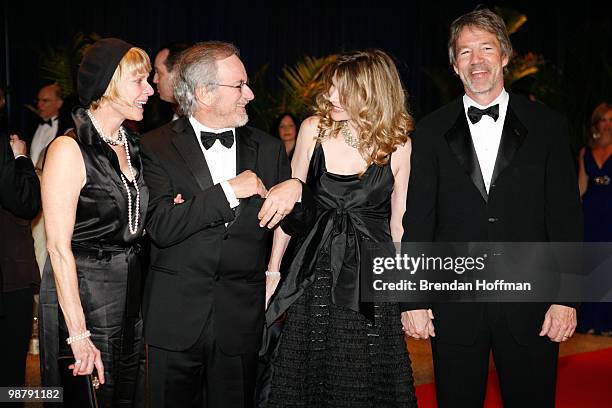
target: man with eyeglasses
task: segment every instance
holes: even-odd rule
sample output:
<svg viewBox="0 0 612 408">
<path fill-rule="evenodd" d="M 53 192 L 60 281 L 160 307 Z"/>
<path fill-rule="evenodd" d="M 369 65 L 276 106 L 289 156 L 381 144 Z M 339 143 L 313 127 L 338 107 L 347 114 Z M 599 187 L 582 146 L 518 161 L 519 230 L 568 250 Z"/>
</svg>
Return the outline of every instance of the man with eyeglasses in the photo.
<svg viewBox="0 0 612 408">
<path fill-rule="evenodd" d="M 256 368 L 264 321 L 267 245 L 270 232 L 292 209 L 303 193 L 301 181 L 293 179 L 283 143 L 257 129 L 245 126 L 248 121 L 246 106 L 254 97 L 236 46 L 221 42 L 198 43 L 183 52 L 176 71 L 174 94 L 185 116 L 143 136 L 142 146 L 145 179 L 150 189 L 149 212 L 146 228 L 152 240 L 150 273 L 147 278 L 143 308 L 148 357 L 150 401 L 152 407 L 254 407 Z"/>
<path fill-rule="evenodd" d="M 51 142 L 58 136 L 63 135 L 69 128 L 73 127 L 72 120 L 60 114 L 60 112 L 64 102 L 61 87 L 56 84 L 51 84 L 42 87 L 39 91 L 37 99 L 38 117 L 38 125 L 32 139 L 30 150 L 30 156 L 38 174 L 40 175 L 44 164 L 44 160 L 46 149 Z"/>
</svg>

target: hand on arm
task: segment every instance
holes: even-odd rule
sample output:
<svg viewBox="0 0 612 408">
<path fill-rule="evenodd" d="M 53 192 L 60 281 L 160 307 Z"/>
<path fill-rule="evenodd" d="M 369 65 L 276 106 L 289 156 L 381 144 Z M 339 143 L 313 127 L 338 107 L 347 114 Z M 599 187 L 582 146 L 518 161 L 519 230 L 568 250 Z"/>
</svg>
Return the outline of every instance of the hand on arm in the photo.
<svg viewBox="0 0 612 408">
<path fill-rule="evenodd" d="M 230 221 L 234 218 L 234 214 L 228 203 L 227 198 L 221 185 L 217 184 L 194 194 L 187 200 L 183 199 L 184 190 L 180 193 L 182 197 L 177 197 L 177 192 L 170 171 L 166 169 L 162 160 L 158 159 L 155 153 L 144 143 L 141 148 L 145 180 L 149 188 L 149 201 L 146 228 L 152 239 L 158 246 L 165 247 L 181 242 L 203 229 L 210 228 Z"/>
<path fill-rule="evenodd" d="M 61 137 L 50 146 L 42 180 L 42 194 L 45 217 L 45 228 L 47 236 L 47 246 L 56 284 L 59 303 L 71 338 L 87 331 L 86 322 L 80 298 L 77 277 L 76 264 L 71 247 L 71 240 L 74 227 L 79 194 L 86 177 L 84 163 L 79 149 L 75 141 L 68 137 Z M 71 347 L 76 361 L 71 367 L 74 375 L 89 375 L 96 367 L 101 383 L 104 383 L 104 369 L 99 351 L 88 337 L 71 343 Z"/>
<path fill-rule="evenodd" d="M 262 227 L 274 228 L 287 214 L 291 212 L 296 202 L 300 201 L 302 194 L 302 182 L 306 182 L 310 160 L 315 143 L 319 119 L 313 116 L 307 119 L 302 123 L 298 135 L 291 165 L 293 179 L 282 182 L 272 188 L 268 193 L 265 201 L 258 215 Z M 286 153 L 281 150 L 282 155 Z"/>
<path fill-rule="evenodd" d="M 246 170 L 241 173 L 228 181 L 228 182 L 235 194 L 236 198 L 247 198 L 254 195 L 258 195 L 265 199 L 267 191 L 265 186 L 259 177 L 252 170 Z"/>
</svg>

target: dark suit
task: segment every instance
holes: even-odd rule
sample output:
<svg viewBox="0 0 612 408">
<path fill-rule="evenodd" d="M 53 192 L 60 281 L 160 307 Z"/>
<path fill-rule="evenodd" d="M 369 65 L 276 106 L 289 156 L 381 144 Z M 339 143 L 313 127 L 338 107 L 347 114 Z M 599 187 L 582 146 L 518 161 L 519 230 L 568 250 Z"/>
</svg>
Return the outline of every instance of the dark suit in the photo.
<svg viewBox="0 0 612 408">
<path fill-rule="evenodd" d="M 582 222 L 576 177 L 569 147 L 566 119 L 543 106 L 511 93 L 489 192 L 485 188 L 461 97 L 428 116 L 419 123 L 413 137 L 412 163 L 404 225 L 404 241 L 493 242 L 523 241 L 527 242 L 582 241 Z M 493 348 L 496 364 L 501 377 L 504 406 L 553 406 L 558 344 L 538 336 L 549 304 L 536 303 L 462 304 L 441 303 L 432 305 L 405 305 L 406 309 L 433 307 L 436 336 L 432 343 L 439 407 L 481 407 L 486 381 L 489 348 Z M 525 373 L 515 377 L 516 371 Z"/>
<path fill-rule="evenodd" d="M 0 332 L 7 334 L 0 337 L 0 386 L 22 386 L 25 381 L 25 361 L 32 324 L 33 293 L 40 280 L 34 254 L 30 225 L 30 221 L 39 211 L 41 203 L 39 182 L 31 162 L 27 157 L 14 158 L 8 139 L 5 135 L 0 134 Z"/>
<path fill-rule="evenodd" d="M 159 349 L 193 355 L 193 359 L 182 363 L 191 364 L 198 356 L 199 350 L 212 348 L 224 356 L 241 356 L 248 369 L 242 387 L 244 394 L 230 391 L 224 395 L 218 395 L 218 388 L 208 389 L 208 404 L 223 406 L 250 406 L 253 396 L 254 366 L 261 339 L 264 317 L 266 249 L 269 230 L 259 227 L 257 215 L 264 200 L 258 196 L 242 199 L 238 207 L 232 211 L 220 184 L 214 185 L 208 167 L 188 118 L 182 118 L 143 136 L 142 145 L 145 178 L 150 190 L 149 215 L 146 228 L 152 239 L 150 272 L 146 284 L 144 306 L 145 338 L 150 350 Z M 236 175 L 248 169 L 255 172 L 268 188 L 290 177 L 290 169 L 282 142 L 256 129 L 243 127 L 236 129 Z M 203 377 L 209 382 L 224 381 L 219 360 L 205 362 Z M 185 203 L 174 206 L 172 197 L 182 193 Z M 174 378 L 166 379 L 177 383 L 191 380 L 174 373 Z M 182 396 L 176 395 L 176 399 L 164 403 L 179 406 Z"/>
</svg>

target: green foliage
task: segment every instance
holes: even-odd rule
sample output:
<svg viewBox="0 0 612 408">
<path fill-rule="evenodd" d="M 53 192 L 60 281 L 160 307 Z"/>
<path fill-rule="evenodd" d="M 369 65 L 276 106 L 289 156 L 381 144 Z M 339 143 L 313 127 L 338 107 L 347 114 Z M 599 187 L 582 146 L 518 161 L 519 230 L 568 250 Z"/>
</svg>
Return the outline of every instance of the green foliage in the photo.
<svg viewBox="0 0 612 408">
<path fill-rule="evenodd" d="M 41 61 L 41 78 L 57 83 L 62 89 L 66 96 L 71 96 L 76 94 L 76 79 L 79 65 L 82 59 L 84 53 L 91 44 L 100 39 L 99 35 L 95 33 L 88 35 L 78 32 L 67 46 L 55 49 L 47 49 L 43 55 Z"/>
<path fill-rule="evenodd" d="M 279 80 L 283 89 L 274 93 L 268 92 L 265 82 L 266 75 L 268 71 L 268 65 L 264 65 L 255 75 L 251 87 L 256 96 L 255 100 L 248 105 L 251 113 L 250 118 L 250 123 L 262 129 L 269 129 L 276 116 L 283 112 L 291 112 L 300 120 L 306 118 L 311 112 L 315 97 L 320 90 L 320 77 L 324 67 L 336 58 L 336 54 L 319 58 L 307 56 L 292 66 L 283 66 Z"/>
</svg>

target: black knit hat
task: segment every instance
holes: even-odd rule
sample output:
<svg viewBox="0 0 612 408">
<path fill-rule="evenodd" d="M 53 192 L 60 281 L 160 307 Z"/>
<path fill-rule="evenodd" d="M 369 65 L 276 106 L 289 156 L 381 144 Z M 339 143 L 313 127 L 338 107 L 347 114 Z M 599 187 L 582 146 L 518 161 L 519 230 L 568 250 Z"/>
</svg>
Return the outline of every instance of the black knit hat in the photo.
<svg viewBox="0 0 612 408">
<path fill-rule="evenodd" d="M 81 104 L 88 107 L 92 102 L 101 98 L 104 94 L 120 61 L 123 57 L 133 46 L 125 41 L 115 38 L 107 38 L 99 40 L 88 49 L 83 58 L 78 72 L 77 85 L 77 90 Z"/>
</svg>

